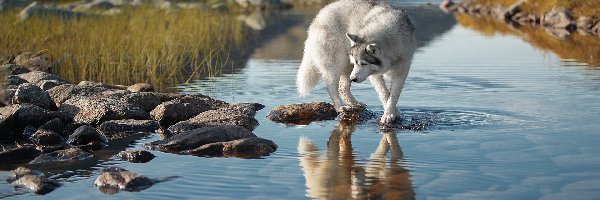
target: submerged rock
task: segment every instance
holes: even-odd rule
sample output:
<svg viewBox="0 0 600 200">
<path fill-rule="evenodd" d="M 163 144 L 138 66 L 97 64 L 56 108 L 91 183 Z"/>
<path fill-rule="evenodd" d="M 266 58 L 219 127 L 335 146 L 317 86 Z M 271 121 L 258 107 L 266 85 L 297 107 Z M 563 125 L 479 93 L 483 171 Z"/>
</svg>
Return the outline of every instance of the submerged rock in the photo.
<svg viewBox="0 0 600 200">
<path fill-rule="evenodd" d="M 53 191 L 57 188 L 61 186 L 61 184 L 54 180 L 46 178 L 44 174 L 39 171 L 33 170 L 23 167 L 18 167 L 17 169 L 13 170 L 10 176 L 6 181 L 8 182 L 16 187 L 21 187 L 26 188 L 37 194 L 43 195 Z"/>
<path fill-rule="evenodd" d="M 93 157 L 93 155 L 79 148 L 70 148 L 68 149 L 60 150 L 49 153 L 42 154 L 30 162 L 30 164 L 37 164 L 50 162 L 61 161 L 71 161 L 82 160 L 87 159 Z"/>
<path fill-rule="evenodd" d="M 25 83 L 20 85 L 19 85 L 13 97 L 12 102 L 13 104 L 17 104 L 30 103 L 38 106 L 47 110 L 56 110 L 56 106 L 54 102 L 47 92 L 46 92 L 37 86 L 33 84 L 29 83 Z"/>
<path fill-rule="evenodd" d="M 23 146 L 8 150 L 7 150 L 0 152 L 0 165 L 7 164 L 11 164 L 24 163 L 28 162 L 32 160 L 41 154 L 41 152 L 34 147 L 36 146 L 28 145 L 27 146 Z"/>
<path fill-rule="evenodd" d="M 140 108 L 118 99 L 111 99 L 96 97 L 74 97 L 67 100 L 59 107 L 59 111 L 63 111 L 70 114 L 73 118 L 74 122 L 96 125 L 100 124 L 105 121 L 124 119 L 142 119 L 140 120 L 150 119 L 150 115 Z"/>
<path fill-rule="evenodd" d="M 129 150 L 127 151 L 121 151 L 118 155 L 121 159 L 129 162 L 136 163 L 144 163 L 148 162 L 154 158 L 155 156 L 151 153 L 147 151 L 143 150 Z"/>
<path fill-rule="evenodd" d="M 355 124 L 363 122 L 369 120 L 378 118 L 377 114 L 365 108 L 355 107 L 352 108 L 343 110 L 339 115 L 338 117 L 341 123 L 348 124 Z"/>
<path fill-rule="evenodd" d="M 106 137 L 111 139 L 129 135 L 128 133 L 138 133 L 143 132 L 147 133 L 154 132 L 160 128 L 159 122 L 152 120 L 137 120 L 127 119 L 125 120 L 115 120 L 107 121 L 98 126 L 98 131 Z"/>
<path fill-rule="evenodd" d="M 216 100 L 206 96 L 202 95 L 189 95 L 165 102 L 159 105 L 153 110 L 150 113 L 154 119 L 158 121 L 161 124 L 173 124 L 182 121 L 187 120 L 205 111 L 217 109 L 223 106 L 227 105 L 227 103 L 222 101 Z"/>
<path fill-rule="evenodd" d="M 245 138 L 256 137 L 256 135 L 247 129 L 240 126 L 224 125 L 223 126 L 205 127 L 183 132 L 163 140 L 156 141 L 145 145 L 147 149 L 164 151 L 168 152 L 179 153 L 182 151 L 194 149 L 206 144 L 221 142 L 225 142 Z"/>
<path fill-rule="evenodd" d="M 313 103 L 293 104 L 283 105 L 275 107 L 268 115 L 267 118 L 273 121 L 286 124 L 308 124 L 314 121 L 331 120 L 336 118 L 338 114 L 335 109 L 335 107 L 331 104 L 323 102 L 311 102 Z"/>
<path fill-rule="evenodd" d="M 264 105 L 251 103 L 241 103 L 237 104 L 232 104 L 215 110 L 211 110 L 201 113 L 194 117 L 188 120 L 180 122 L 168 128 L 171 133 L 178 133 L 199 128 L 210 126 L 233 125 L 241 126 L 249 130 L 253 130 L 258 125 L 258 121 L 254 117 L 257 111 L 264 108 Z"/>
<path fill-rule="evenodd" d="M 130 191 L 140 191 L 148 188 L 160 181 L 151 179 L 143 175 L 138 174 L 130 172 L 124 169 L 115 167 L 111 167 L 103 170 L 102 174 L 94 181 L 94 185 L 98 188 L 98 190 L 106 194 L 115 194 L 121 190 Z"/>
<path fill-rule="evenodd" d="M 267 156 L 276 151 L 278 147 L 273 141 L 266 139 L 255 137 L 250 137 L 226 142 L 210 143 L 191 150 L 183 151 L 182 154 L 188 154 L 200 156 L 223 157 L 259 158 L 261 156 Z"/>
</svg>

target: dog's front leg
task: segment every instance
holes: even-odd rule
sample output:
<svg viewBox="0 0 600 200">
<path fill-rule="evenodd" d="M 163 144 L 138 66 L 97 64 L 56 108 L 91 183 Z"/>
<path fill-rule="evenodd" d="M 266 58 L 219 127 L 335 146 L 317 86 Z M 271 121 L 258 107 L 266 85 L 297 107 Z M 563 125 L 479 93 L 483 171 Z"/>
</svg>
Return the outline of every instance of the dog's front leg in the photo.
<svg viewBox="0 0 600 200">
<path fill-rule="evenodd" d="M 383 106 L 385 107 L 389 97 L 389 91 L 385 83 L 383 75 L 372 75 L 368 77 L 370 78 L 369 79 L 372 84 L 377 92 L 379 96 L 379 98 Z"/>
<path fill-rule="evenodd" d="M 384 107 L 384 113 L 382 117 L 380 122 L 384 124 L 386 124 L 394 122 L 399 115 L 399 113 L 396 106 L 400 95 L 404 86 L 404 81 L 405 80 L 400 77 L 392 77 L 392 81 L 390 89 L 390 95 Z"/>
</svg>

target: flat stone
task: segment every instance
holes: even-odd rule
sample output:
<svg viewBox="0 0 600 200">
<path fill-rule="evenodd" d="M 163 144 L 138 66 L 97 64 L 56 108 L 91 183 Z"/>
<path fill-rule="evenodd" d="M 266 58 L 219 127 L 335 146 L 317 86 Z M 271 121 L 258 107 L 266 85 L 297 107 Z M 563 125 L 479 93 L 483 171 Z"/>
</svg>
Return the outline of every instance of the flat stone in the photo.
<svg viewBox="0 0 600 200">
<path fill-rule="evenodd" d="M 184 154 L 189 154 L 199 156 L 224 157 L 230 157 L 253 158 L 259 158 L 262 156 L 267 156 L 276 151 L 278 147 L 273 141 L 266 139 L 255 137 L 250 137 L 252 138 L 247 138 L 224 142 L 206 144 L 194 149 L 181 152 Z"/>
<path fill-rule="evenodd" d="M 46 178 L 42 172 L 36 170 L 32 170 L 24 167 L 18 167 L 17 169 L 13 170 L 10 176 L 7 180 L 8 182 L 16 187 L 21 187 L 26 188 L 35 193 L 42 195 L 51 192 L 57 188 L 61 186 L 61 184 L 54 180 Z"/>
<path fill-rule="evenodd" d="M 129 135 L 123 133 L 131 132 L 135 133 L 144 132 L 151 133 L 149 132 L 154 132 L 160 128 L 159 122 L 152 120 L 137 120 L 127 119 L 125 120 L 114 120 L 103 122 L 98 128 L 99 132 L 108 138 L 118 138 L 122 135 Z"/>
<path fill-rule="evenodd" d="M 118 155 L 122 160 L 134 163 L 145 163 L 150 161 L 151 160 L 155 157 L 151 152 L 143 150 L 129 150 L 127 151 L 121 151 Z"/>
<path fill-rule="evenodd" d="M 223 126 L 206 127 L 195 129 L 178 134 L 163 140 L 156 141 L 145 145 L 146 149 L 165 151 L 175 153 L 179 153 L 182 151 L 194 149 L 206 144 L 229 141 L 246 138 L 255 137 L 257 136 L 247 129 L 240 126 L 223 125 Z"/>
<path fill-rule="evenodd" d="M 12 100 L 12 104 L 17 104 L 30 103 L 38 106 L 47 110 L 56 110 L 56 106 L 54 102 L 47 92 L 46 92 L 37 86 L 33 84 L 29 83 L 20 84 L 15 93 Z"/>
<path fill-rule="evenodd" d="M 153 110 L 150 113 L 154 119 L 158 121 L 162 124 L 173 124 L 182 121 L 187 120 L 205 111 L 217 109 L 228 104 L 225 102 L 213 99 L 209 97 L 202 95 L 189 95 L 187 96 L 181 97 L 170 101 L 164 102 L 158 106 Z"/>
<path fill-rule="evenodd" d="M 241 126 L 249 130 L 254 130 L 255 127 L 259 125 L 258 121 L 254 117 L 257 111 L 264 108 L 264 105 L 251 103 L 240 103 L 238 104 L 233 104 L 214 110 L 205 111 L 188 120 L 180 122 L 168 128 L 169 131 L 176 134 L 182 132 L 199 128 L 211 126 L 230 125 L 234 125 Z"/>
<path fill-rule="evenodd" d="M 311 102 L 313 103 L 293 104 L 283 105 L 275 107 L 267 116 L 267 118 L 273 121 L 286 124 L 299 125 L 308 124 L 314 121 L 331 120 L 335 119 L 338 114 L 335 109 L 335 107 L 331 104 L 323 102 Z"/>
<path fill-rule="evenodd" d="M 73 97 L 62 103 L 58 110 L 68 113 L 72 116 L 73 121 L 79 123 L 83 123 L 95 125 L 101 124 L 102 122 L 111 120 L 128 119 L 139 119 L 141 120 L 150 119 L 150 115 L 138 107 L 136 107 L 124 101 L 117 99 L 111 99 L 96 97 Z"/>
<path fill-rule="evenodd" d="M 116 193 L 121 190 L 130 191 L 140 191 L 148 188 L 157 182 L 156 181 L 145 176 L 139 174 L 133 173 L 121 168 L 112 167 L 104 170 L 102 174 L 94 181 L 94 185 L 98 188 L 98 190 L 106 194 L 112 194 Z"/>
<path fill-rule="evenodd" d="M 128 91 L 135 92 L 154 92 L 154 90 L 153 86 L 147 83 L 139 83 L 132 85 L 128 87 L 127 88 Z"/>
<path fill-rule="evenodd" d="M 77 148 L 69 148 L 69 149 L 54 151 L 54 152 L 42 154 L 37 157 L 28 164 L 37 164 L 51 162 L 73 161 L 87 159 L 93 157 L 93 155 L 81 149 Z"/>
<path fill-rule="evenodd" d="M 104 87 L 96 87 L 96 85 L 91 84 L 87 85 L 85 84 L 79 85 L 67 84 L 63 84 L 51 88 L 47 90 L 51 98 L 52 98 L 56 105 L 60 105 L 67 100 L 73 97 L 89 97 L 97 95 L 105 91 L 111 89 Z"/>
</svg>

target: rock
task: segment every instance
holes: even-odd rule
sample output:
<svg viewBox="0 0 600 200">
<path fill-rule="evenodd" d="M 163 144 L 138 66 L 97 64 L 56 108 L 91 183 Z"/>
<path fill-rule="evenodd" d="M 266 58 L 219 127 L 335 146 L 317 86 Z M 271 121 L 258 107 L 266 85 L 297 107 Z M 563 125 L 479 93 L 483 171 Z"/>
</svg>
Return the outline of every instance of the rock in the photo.
<svg viewBox="0 0 600 200">
<path fill-rule="evenodd" d="M 224 125 L 222 126 L 206 127 L 183 132 L 163 140 L 156 141 L 145 145 L 147 149 L 164 151 L 168 152 L 179 153 L 186 150 L 194 149 L 206 144 L 229 141 L 246 138 L 255 137 L 257 136 L 247 129 L 239 126 Z"/>
<path fill-rule="evenodd" d="M 578 18 L 577 23 L 577 29 L 580 33 L 585 34 L 587 34 L 592 33 L 592 29 L 593 29 L 596 22 L 595 22 L 593 18 L 588 17 L 584 16 L 582 16 Z"/>
<path fill-rule="evenodd" d="M 98 126 L 98 130 L 106 137 L 112 139 L 117 138 L 121 138 L 121 135 L 128 135 L 127 132 L 139 133 L 140 132 L 148 132 L 146 133 L 154 132 L 160 128 L 159 122 L 152 120 L 134 120 L 128 119 L 126 120 L 115 120 L 107 121 Z"/>
<path fill-rule="evenodd" d="M 13 98 L 16 91 L 16 89 L 5 89 L 0 91 L 0 102 L 4 104 L 5 106 L 8 105 L 12 105 L 12 98 Z"/>
<path fill-rule="evenodd" d="M 59 85 L 61 85 L 61 83 L 55 80 L 42 80 L 37 84 L 42 90 L 46 91 L 50 89 Z"/>
<path fill-rule="evenodd" d="M 24 163 L 28 162 L 32 160 L 41 154 L 41 152 L 34 147 L 36 146 L 29 145 L 25 145 L 27 146 L 22 146 L 0 152 L 0 164 L 2 165 L 13 164 Z"/>
<path fill-rule="evenodd" d="M 154 90 L 153 86 L 147 83 L 139 83 L 132 85 L 128 87 L 127 88 L 128 91 L 135 92 L 154 92 Z"/>
<path fill-rule="evenodd" d="M 205 111 L 217 109 L 228 104 L 225 102 L 213 99 L 209 97 L 202 95 L 189 95 L 165 102 L 159 105 L 153 110 L 150 113 L 154 119 L 158 121 L 162 124 L 173 124 L 182 121 L 187 120 Z"/>
<path fill-rule="evenodd" d="M 0 11 L 1 11 L 18 8 L 27 6 L 29 4 L 34 0 L 0 0 Z"/>
<path fill-rule="evenodd" d="M 102 192 L 108 194 L 112 194 L 116 193 L 121 190 L 130 191 L 140 191 L 146 189 L 150 187 L 157 182 L 145 176 L 138 174 L 130 172 L 121 168 L 112 167 L 104 170 L 102 174 L 95 180 L 94 185 Z"/>
<path fill-rule="evenodd" d="M 60 150 L 49 153 L 42 154 L 37 157 L 28 164 L 37 164 L 51 162 L 73 161 L 80 160 L 84 160 L 93 157 L 93 155 L 81 149 L 77 148 L 70 148 L 68 149 Z"/>
<path fill-rule="evenodd" d="M 0 143 L 10 143 L 14 142 L 16 138 L 16 134 L 17 134 L 15 130 L 16 123 L 14 115 L 7 115 L 9 116 L 0 115 Z"/>
<path fill-rule="evenodd" d="M 273 121 L 286 124 L 308 124 L 313 121 L 330 120 L 335 119 L 338 114 L 335 109 L 333 105 L 328 103 L 322 102 L 311 102 L 313 103 L 295 104 L 283 105 L 275 107 L 267 116 L 267 118 Z"/>
<path fill-rule="evenodd" d="M 81 11 L 96 10 L 108 10 L 113 8 L 116 7 L 113 3 L 107 0 L 94 0 L 94 1 L 87 3 L 81 4 L 77 6 L 72 10 L 77 11 L 83 12 Z"/>
<path fill-rule="evenodd" d="M 151 118 L 149 114 L 138 107 L 136 107 L 122 100 L 96 97 L 73 97 L 62 103 L 58 110 L 69 113 L 74 122 L 96 125 L 100 124 L 105 121 L 124 119 L 138 119 L 142 120 Z"/>
<path fill-rule="evenodd" d="M 564 8 L 557 7 L 553 7 L 552 10 L 543 15 L 541 21 L 541 25 L 554 28 L 561 29 L 565 29 L 569 31 L 571 31 L 576 29 L 576 24 L 572 21 L 574 21 L 574 19 L 572 15 L 569 11 Z"/>
<path fill-rule="evenodd" d="M 163 98 L 165 98 L 163 94 L 148 92 L 132 92 L 125 90 L 117 90 L 119 91 L 111 90 L 101 92 L 100 96 L 112 99 L 121 99 L 124 101 L 142 109 L 147 112 L 150 112 L 163 102 Z"/>
<path fill-rule="evenodd" d="M 35 144 L 39 146 L 55 146 L 60 144 L 63 140 L 63 138 L 58 134 L 52 131 L 46 130 L 37 130 L 34 134 L 30 136 L 30 140 Z"/>
<path fill-rule="evenodd" d="M 256 137 L 250 137 L 252 138 L 247 138 L 235 140 L 227 142 L 212 143 L 204 145 L 194 149 L 181 152 L 184 154 L 189 154 L 199 156 L 230 157 L 253 158 L 258 158 L 262 156 L 267 156 L 271 153 L 276 151 L 278 147 L 275 143 L 270 140 L 265 139 Z"/>
<path fill-rule="evenodd" d="M 18 167 L 17 169 L 13 170 L 10 176 L 7 180 L 8 182 L 16 187 L 21 187 L 26 188 L 37 194 L 43 195 L 53 191 L 57 188 L 61 186 L 61 184 L 54 180 L 46 178 L 44 174 L 41 172 L 23 167 Z"/>
<path fill-rule="evenodd" d="M 107 84 L 99 82 L 89 81 L 82 81 L 76 85 L 79 86 L 83 88 L 103 88 L 109 90 L 121 90 L 125 89 L 124 87 L 112 85 Z"/>
<path fill-rule="evenodd" d="M 11 76 L 6 77 L 7 82 L 6 82 L 9 87 L 12 86 L 14 86 L 15 89 L 20 85 L 25 83 L 29 83 L 27 81 L 15 75 L 11 75 Z"/>
<path fill-rule="evenodd" d="M 89 97 L 97 95 L 101 93 L 111 89 L 104 87 L 96 87 L 93 85 L 81 85 L 64 84 L 53 87 L 47 91 L 55 103 L 56 105 L 60 105 L 65 101 L 73 97 Z"/>
<path fill-rule="evenodd" d="M 600 36 L 600 21 L 598 22 L 592 27 L 591 32 L 599 36 Z"/>
<path fill-rule="evenodd" d="M 241 126 L 249 130 L 254 130 L 255 127 L 258 126 L 258 121 L 254 117 L 257 110 L 264 108 L 264 105 L 259 104 L 243 103 L 238 104 L 234 104 L 220 108 L 216 110 L 211 110 L 201 113 L 194 117 L 188 120 L 177 123 L 174 125 L 169 127 L 168 130 L 172 133 L 177 133 L 198 128 L 210 126 L 229 125 L 234 125 Z"/>
<path fill-rule="evenodd" d="M 102 142 L 98 141 L 93 141 L 89 143 L 84 145 L 78 145 L 72 147 L 83 149 L 81 150 L 92 151 L 96 151 L 101 149 L 106 145 Z"/>
<path fill-rule="evenodd" d="M 87 16 L 93 16 L 93 15 L 61 9 L 48 7 L 41 5 L 37 2 L 33 2 L 22 10 L 19 14 L 20 21 L 24 21 L 34 16 L 43 17 L 53 16 L 57 16 L 65 20 L 72 19 L 81 18 Z"/>
<path fill-rule="evenodd" d="M 345 124 L 355 124 L 367 121 L 367 120 L 376 119 L 378 118 L 377 114 L 364 108 L 356 107 L 354 108 L 346 109 L 340 113 L 338 117 L 340 121 L 340 123 Z"/>
<path fill-rule="evenodd" d="M 155 156 L 151 153 L 147 151 L 143 150 L 130 150 L 126 151 L 121 151 L 118 155 L 122 160 L 134 163 L 144 163 L 148 162 L 154 158 Z"/>
<path fill-rule="evenodd" d="M 22 104 L 12 105 L 0 108 L 0 115 L 5 116 L 10 116 L 14 117 L 15 126 L 23 128 L 27 126 L 33 126 L 37 127 L 42 125 L 51 120 L 56 118 L 63 119 L 67 118 L 66 114 L 62 112 L 58 111 L 49 111 L 38 106 L 27 103 Z"/>
<path fill-rule="evenodd" d="M 49 121 L 38 128 L 38 130 L 43 130 L 50 131 L 61 134 L 63 133 L 65 126 L 62 119 L 56 118 Z"/>
<path fill-rule="evenodd" d="M 453 12 L 456 11 L 456 3 L 455 3 L 451 0 L 444 0 L 438 5 L 441 10 L 447 13 Z"/>
<path fill-rule="evenodd" d="M 55 110 L 57 108 L 49 94 L 37 86 L 30 83 L 25 83 L 20 85 L 15 92 L 15 95 L 13 96 L 12 103 L 15 104 L 31 103 L 47 110 Z"/>
<path fill-rule="evenodd" d="M 41 51 L 37 53 L 26 52 L 16 56 L 14 60 L 15 64 L 22 66 L 30 70 L 35 70 L 46 71 L 50 69 L 51 67 L 51 63 L 48 54 L 43 51 Z"/>
<path fill-rule="evenodd" d="M 62 85 L 67 83 L 69 82 L 56 75 L 49 73 L 41 71 L 31 71 L 31 72 L 20 74 L 18 76 L 23 79 L 24 79 L 30 83 L 38 85 L 37 84 L 44 80 L 52 80 Z"/>
<path fill-rule="evenodd" d="M 1 66 L 0 65 L 0 70 L 1 74 L 8 75 L 17 75 L 30 72 L 30 70 L 19 65 L 11 64 L 5 64 Z"/>
<path fill-rule="evenodd" d="M 67 141 L 68 144 L 75 146 L 82 145 L 86 145 L 90 143 L 95 142 L 104 143 L 105 139 L 100 135 L 96 129 L 88 125 L 82 125 L 74 131 L 74 133 L 70 135 Z"/>
</svg>

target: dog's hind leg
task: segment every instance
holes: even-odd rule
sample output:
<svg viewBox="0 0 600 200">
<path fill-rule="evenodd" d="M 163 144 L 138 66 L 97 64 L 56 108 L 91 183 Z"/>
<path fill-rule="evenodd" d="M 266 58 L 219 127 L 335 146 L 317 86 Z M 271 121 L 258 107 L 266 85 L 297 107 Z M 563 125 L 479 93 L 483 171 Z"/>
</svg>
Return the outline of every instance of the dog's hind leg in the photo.
<svg viewBox="0 0 600 200">
<path fill-rule="evenodd" d="M 330 97 L 335 108 L 338 112 L 342 112 L 342 107 L 344 104 L 340 96 L 339 90 L 339 84 L 340 78 L 339 74 L 331 72 L 326 72 L 324 71 L 320 73 L 322 73 L 324 82 L 325 82 L 327 91 Z"/>
</svg>

